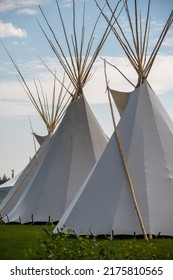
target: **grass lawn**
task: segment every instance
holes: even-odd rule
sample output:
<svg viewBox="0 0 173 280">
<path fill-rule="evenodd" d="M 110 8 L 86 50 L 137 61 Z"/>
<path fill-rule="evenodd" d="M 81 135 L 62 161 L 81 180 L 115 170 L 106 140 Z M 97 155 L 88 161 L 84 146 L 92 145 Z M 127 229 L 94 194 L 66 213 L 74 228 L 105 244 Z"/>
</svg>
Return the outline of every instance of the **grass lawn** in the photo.
<svg viewBox="0 0 173 280">
<path fill-rule="evenodd" d="M 53 228 L 48 225 L 10 225 L 0 224 L 0 260 L 8 260 L 12 259 L 17 260 L 31 259 L 31 254 L 28 252 L 32 250 L 32 256 L 36 259 L 61 259 L 75 259 L 75 254 L 81 250 L 82 254 L 76 257 L 79 259 L 84 259 L 93 259 L 100 255 L 100 259 L 169 259 L 173 260 L 173 238 L 164 238 L 154 239 L 147 242 L 141 239 L 138 240 L 134 239 L 116 239 L 112 240 L 100 239 L 96 239 L 95 241 L 78 238 L 67 238 L 65 237 L 56 239 L 46 234 L 44 229 L 49 230 Z M 59 251 L 59 256 L 55 253 Z M 41 251 L 41 254 L 36 254 Z"/>
<path fill-rule="evenodd" d="M 0 259 L 3 260 L 8 260 L 12 259 L 17 260 L 28 259 L 28 253 L 29 249 L 36 250 L 37 243 L 38 237 L 44 237 L 45 235 L 45 231 L 44 233 L 43 226 L 44 228 L 47 226 L 39 225 L 7 225 L 1 224 L 0 227 Z"/>
</svg>

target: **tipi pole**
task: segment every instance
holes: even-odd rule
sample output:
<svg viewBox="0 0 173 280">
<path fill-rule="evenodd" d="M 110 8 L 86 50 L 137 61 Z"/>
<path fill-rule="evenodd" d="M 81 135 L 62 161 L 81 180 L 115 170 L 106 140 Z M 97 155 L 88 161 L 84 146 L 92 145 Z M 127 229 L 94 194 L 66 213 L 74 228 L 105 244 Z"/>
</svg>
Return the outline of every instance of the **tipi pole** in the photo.
<svg viewBox="0 0 173 280">
<path fill-rule="evenodd" d="M 120 69 L 106 60 L 101 57 L 102 61 L 103 60 L 109 65 L 116 69 L 126 80 L 127 81 L 135 88 L 135 86 L 123 73 Z"/>
<path fill-rule="evenodd" d="M 134 189 L 133 184 L 130 173 L 128 167 L 126 159 L 122 145 L 118 130 L 116 125 L 115 120 L 113 113 L 112 102 L 111 104 L 110 92 L 108 88 L 108 94 L 109 102 L 111 110 L 112 120 L 113 120 L 114 130 L 117 140 L 120 152 L 122 159 L 122 160 L 127 177 L 130 188 L 130 189 L 132 196 L 133 201 L 135 208 L 139 221 L 144 237 L 145 240 L 148 241 L 148 239 L 146 231 L 142 217 L 140 211 L 137 201 Z"/>
<path fill-rule="evenodd" d="M 133 184 L 129 170 L 127 162 L 123 148 L 117 126 L 116 125 L 113 109 L 111 101 L 110 93 L 109 89 L 108 84 L 106 73 L 106 66 L 104 62 L 105 78 L 108 92 L 108 96 L 111 113 L 114 128 L 115 136 L 116 136 L 122 160 L 127 177 L 131 192 L 134 205 L 139 221 L 143 234 L 145 240 L 148 241 L 148 239 L 146 231 L 142 217 L 137 201 L 134 189 Z"/>
<path fill-rule="evenodd" d="M 29 116 L 30 127 L 32 132 L 34 145 L 35 154 L 37 163 L 38 163 L 38 158 L 36 146 L 35 140 L 34 133 L 32 126 L 31 120 Z"/>
</svg>

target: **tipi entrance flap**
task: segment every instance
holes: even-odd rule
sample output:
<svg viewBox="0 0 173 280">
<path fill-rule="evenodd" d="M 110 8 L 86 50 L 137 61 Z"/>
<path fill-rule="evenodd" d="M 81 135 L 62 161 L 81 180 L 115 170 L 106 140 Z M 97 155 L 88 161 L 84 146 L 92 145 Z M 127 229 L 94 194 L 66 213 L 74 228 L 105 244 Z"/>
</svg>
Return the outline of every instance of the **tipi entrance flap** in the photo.
<svg viewBox="0 0 173 280">
<path fill-rule="evenodd" d="M 129 98 L 129 94 L 131 93 L 121 92 L 116 90 L 110 89 L 110 91 L 116 106 L 118 111 L 121 117 L 122 115 L 125 110 L 128 103 Z"/>
</svg>

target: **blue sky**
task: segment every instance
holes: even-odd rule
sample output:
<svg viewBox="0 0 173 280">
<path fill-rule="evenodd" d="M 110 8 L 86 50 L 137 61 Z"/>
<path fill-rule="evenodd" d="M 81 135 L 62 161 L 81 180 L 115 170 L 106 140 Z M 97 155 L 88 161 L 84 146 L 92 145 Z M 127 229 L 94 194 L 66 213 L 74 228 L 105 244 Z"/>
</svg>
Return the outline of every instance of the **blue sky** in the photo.
<svg viewBox="0 0 173 280">
<path fill-rule="evenodd" d="M 44 36 L 37 22 L 37 18 L 46 31 L 46 26 L 38 7 L 39 3 L 46 14 L 48 19 L 61 40 L 62 45 L 65 47 L 64 41 L 61 30 L 55 0 L 1 0 L 0 5 L 0 40 L 2 40 L 19 66 L 31 89 L 33 85 L 33 78 L 39 78 L 41 81 L 46 91 L 51 91 L 53 79 L 39 59 L 40 56 L 54 70 L 56 69 L 61 77 L 63 72 Z M 16 76 L 17 74 L 4 48 L 0 45 L 0 128 L 1 132 L 0 143 L 0 177 L 5 173 L 10 177 L 12 168 L 17 173 L 28 163 L 29 159 L 34 153 L 34 148 L 28 116 L 31 118 L 33 129 L 40 134 L 45 134 L 46 132 L 44 125 L 22 88 Z M 97 60 L 93 71 L 94 75 L 84 90 L 87 99 L 102 126 L 106 133 L 110 136 L 112 132 L 112 126 L 105 87 L 103 68 L 103 63 L 100 57 L 104 57 L 112 63 L 120 67 L 132 81 L 136 81 L 136 75 L 126 59 L 113 34 L 110 35 Z M 173 98 L 173 28 L 172 26 L 161 48 L 149 77 L 149 81 L 155 91 L 171 117 L 173 119 L 173 110 L 172 108 Z M 164 24 L 173 7 L 173 0 L 151 0 L 151 35 L 149 47 L 152 50 Z M 90 32 L 98 13 L 98 9 L 95 4 L 94 0 L 86 0 L 86 17 L 85 21 L 86 33 L 86 37 Z M 109 67 L 108 72 L 111 87 L 121 90 L 130 91 L 132 89 L 115 70 Z M 71 31 L 72 0 L 58 0 L 70 37 Z M 76 14 L 77 28 L 81 28 L 82 16 L 83 0 L 76 0 Z M 95 37 L 96 44 L 97 43 L 105 27 L 105 20 L 101 18 Z M 139 0 L 138 3 L 142 10 L 142 18 L 146 15 L 146 1 Z M 126 20 L 122 13 L 121 24 L 128 35 L 128 25 Z M 99 0 L 100 5 L 104 4 L 105 0 Z M 129 0 L 129 5 L 133 4 L 133 0 Z M 110 3 L 115 3 L 115 0 L 110 0 Z"/>
</svg>

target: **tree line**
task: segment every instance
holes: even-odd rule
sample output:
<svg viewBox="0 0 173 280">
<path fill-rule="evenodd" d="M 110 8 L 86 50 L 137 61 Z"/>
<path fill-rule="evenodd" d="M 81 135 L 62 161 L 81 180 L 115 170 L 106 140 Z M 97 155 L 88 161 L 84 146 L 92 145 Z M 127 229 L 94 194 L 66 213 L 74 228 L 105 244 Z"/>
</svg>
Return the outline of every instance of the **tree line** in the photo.
<svg viewBox="0 0 173 280">
<path fill-rule="evenodd" d="M 1 177 L 0 175 L 0 185 L 4 183 L 9 180 L 11 179 L 5 175 L 7 174 L 5 174 Z"/>
</svg>

